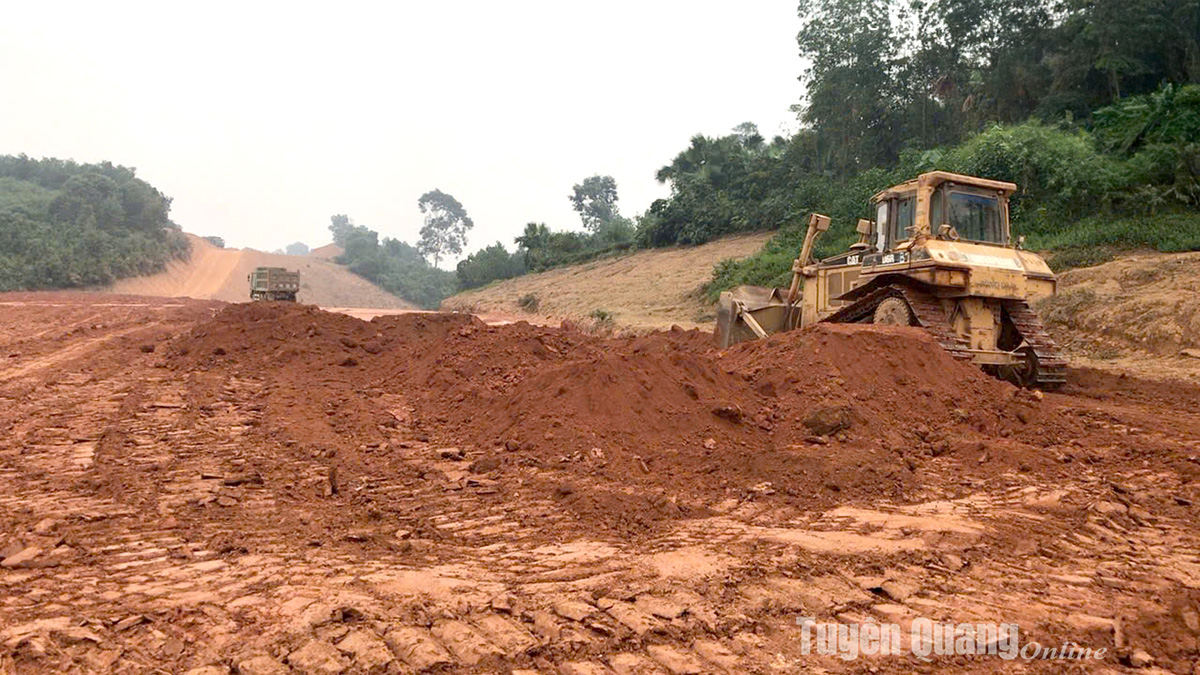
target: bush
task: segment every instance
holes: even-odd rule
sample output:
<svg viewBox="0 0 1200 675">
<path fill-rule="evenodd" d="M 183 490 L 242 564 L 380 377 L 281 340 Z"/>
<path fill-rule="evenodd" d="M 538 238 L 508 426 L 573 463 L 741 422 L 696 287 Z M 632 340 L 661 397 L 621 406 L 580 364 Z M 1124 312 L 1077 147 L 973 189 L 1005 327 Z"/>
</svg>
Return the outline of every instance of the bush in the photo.
<svg viewBox="0 0 1200 675">
<path fill-rule="evenodd" d="M 1053 232 L 1064 221 L 1080 218 L 1109 208 L 1116 189 L 1124 187 L 1117 163 L 1099 153 L 1088 134 L 1081 130 L 1068 131 L 1034 122 L 1014 126 L 995 126 L 942 153 L 938 167 L 918 167 L 918 172 L 935 168 L 1016 183 L 1018 188 L 1011 201 L 1011 218 L 1015 232 L 1028 234 Z"/>
<path fill-rule="evenodd" d="M 1130 156 L 1145 146 L 1160 143 L 1183 143 L 1200 138 L 1200 86 L 1195 84 L 1183 86 L 1167 84 L 1152 94 L 1127 98 L 1111 106 L 1099 110 L 1095 113 L 1094 134 L 1099 147 L 1108 152 Z"/>
<path fill-rule="evenodd" d="M 1116 217 L 1094 216 L 1071 223 L 1048 235 L 1031 236 L 1027 242 L 1028 247 L 1052 251 L 1054 267 L 1061 268 L 1091 264 L 1102 258 L 1109 259 L 1122 249 L 1137 248 L 1149 248 L 1164 252 L 1178 252 L 1200 250 L 1200 213 L 1178 210 L 1173 212 L 1156 215 L 1136 215 Z"/>
<path fill-rule="evenodd" d="M 558 266 L 584 262 L 632 249 L 634 245 L 635 227 L 628 219 L 618 216 L 600 224 L 594 234 L 568 231 L 551 231 L 545 224 L 528 223 L 523 235 L 516 239 L 520 249 L 514 256 L 521 256 L 526 271 L 542 271 Z"/>
<path fill-rule="evenodd" d="M 605 309 L 599 308 L 593 310 L 589 315 L 593 320 L 597 327 L 612 327 L 615 323 L 615 314 Z"/>
<path fill-rule="evenodd" d="M 896 172 L 876 169 L 864 173 L 842 184 L 829 177 L 811 175 L 795 186 L 792 201 L 804 214 L 783 225 L 761 251 L 740 261 L 724 260 L 715 267 L 712 279 L 706 287 L 706 293 L 710 300 L 716 300 L 721 292 L 737 285 L 782 286 L 790 284 L 792 261 L 800 255 L 807 228 L 807 216 L 815 211 L 832 217 L 831 228 L 818 241 L 814 249 L 814 258 L 819 259 L 844 251 L 858 238 L 855 229 L 858 218 L 869 216 L 869 198 L 879 191 L 903 180 Z"/>
<path fill-rule="evenodd" d="M 363 226 L 353 225 L 346 216 L 333 216 L 330 229 L 345 251 L 336 261 L 349 267 L 350 271 L 371 281 L 380 287 L 426 309 L 438 309 L 442 300 L 457 291 L 456 274 L 429 265 L 416 249 L 405 242 L 389 238 L 379 241 L 378 233 Z"/>
<path fill-rule="evenodd" d="M 527 312 L 532 313 L 536 313 L 539 307 L 539 297 L 531 292 L 520 297 L 517 302 L 518 307 Z"/>
</svg>

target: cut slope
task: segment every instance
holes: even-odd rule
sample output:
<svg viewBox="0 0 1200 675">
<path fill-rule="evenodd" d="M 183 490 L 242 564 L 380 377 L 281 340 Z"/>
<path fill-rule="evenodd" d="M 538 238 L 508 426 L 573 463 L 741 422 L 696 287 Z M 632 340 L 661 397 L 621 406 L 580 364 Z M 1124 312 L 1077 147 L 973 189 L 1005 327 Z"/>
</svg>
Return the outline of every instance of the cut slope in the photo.
<svg viewBox="0 0 1200 675">
<path fill-rule="evenodd" d="M 760 233 L 726 238 L 697 247 L 655 249 L 527 275 L 456 295 L 442 302 L 443 309 L 518 314 L 524 313 L 517 301 L 527 295 L 537 296 L 538 314 L 557 319 L 584 319 L 596 309 L 611 311 L 618 325 L 635 328 L 665 328 L 675 324 L 687 328 L 698 327 L 711 328 L 712 308 L 702 299 L 701 288 L 710 279 L 714 265 L 724 259 L 745 257 L 760 249 L 771 234 Z"/>
<path fill-rule="evenodd" d="M 1097 266 L 1072 270 L 1059 275 L 1058 294 L 1041 302 L 1038 307 L 1047 325 L 1076 362 L 1097 367 L 1135 372 L 1153 377 L 1200 382 L 1200 253 L 1164 254 L 1140 253 Z"/>
<path fill-rule="evenodd" d="M 410 303 L 377 287 L 368 281 L 333 263 L 307 256 L 294 256 L 265 253 L 250 249 L 220 249 L 200 237 L 188 235 L 192 248 L 189 260 L 171 262 L 163 272 L 154 275 L 120 280 L 105 290 L 115 293 L 167 297 L 186 297 L 236 302 L 248 300 L 247 277 L 254 268 L 262 266 L 283 267 L 301 272 L 301 289 L 298 300 L 303 303 L 324 306 L 399 309 L 414 308 Z"/>
</svg>

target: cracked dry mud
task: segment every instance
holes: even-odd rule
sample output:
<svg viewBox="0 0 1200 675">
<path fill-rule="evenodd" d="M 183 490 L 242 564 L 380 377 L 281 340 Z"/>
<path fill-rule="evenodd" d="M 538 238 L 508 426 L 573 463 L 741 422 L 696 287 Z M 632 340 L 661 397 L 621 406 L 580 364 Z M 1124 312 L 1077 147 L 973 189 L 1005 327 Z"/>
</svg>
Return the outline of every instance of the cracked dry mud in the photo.
<svg viewBox="0 0 1200 675">
<path fill-rule="evenodd" d="M 59 293 L 0 295 L 0 673 L 673 673 L 1123 671 L 1191 673 L 1199 657 L 1200 601 L 1200 389 L 1076 369 L 1063 392 L 1040 396 L 993 381 L 950 359 L 913 331 L 823 327 L 714 353 L 703 334 L 680 331 L 609 341 L 562 328 L 487 326 L 467 316 L 419 315 L 363 321 L 306 308 Z M 1008 662 L 992 657 L 866 657 L 853 661 L 800 653 L 800 615 L 823 621 L 1002 621 L 1019 623 L 1024 639 L 1109 649 L 1100 663 Z"/>
</svg>

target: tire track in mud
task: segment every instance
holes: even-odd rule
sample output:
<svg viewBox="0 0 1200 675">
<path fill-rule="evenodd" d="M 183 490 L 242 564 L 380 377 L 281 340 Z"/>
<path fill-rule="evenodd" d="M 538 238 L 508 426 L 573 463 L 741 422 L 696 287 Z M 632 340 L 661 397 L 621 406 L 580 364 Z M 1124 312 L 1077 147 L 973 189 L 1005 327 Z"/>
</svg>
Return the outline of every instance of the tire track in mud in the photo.
<svg viewBox="0 0 1200 675">
<path fill-rule="evenodd" d="M 29 376 L 51 368 L 65 364 L 74 359 L 79 359 L 102 348 L 107 344 L 122 337 L 141 331 L 151 331 L 159 324 L 156 322 L 134 326 L 76 342 L 46 355 L 37 357 L 32 361 L 20 364 L 0 371 L 0 383 L 6 383 L 16 379 Z"/>
</svg>

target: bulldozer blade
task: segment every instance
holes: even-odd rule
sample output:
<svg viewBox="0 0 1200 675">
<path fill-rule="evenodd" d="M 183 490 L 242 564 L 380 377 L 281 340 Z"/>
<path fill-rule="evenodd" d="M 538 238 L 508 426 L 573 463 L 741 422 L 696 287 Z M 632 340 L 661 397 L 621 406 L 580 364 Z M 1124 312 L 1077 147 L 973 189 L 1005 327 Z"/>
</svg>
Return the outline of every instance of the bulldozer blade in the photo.
<svg viewBox="0 0 1200 675">
<path fill-rule="evenodd" d="M 774 333 L 795 328 L 798 308 L 788 306 L 782 289 L 751 286 L 739 286 L 720 294 L 717 310 L 717 324 L 715 337 L 718 347 L 723 349 L 742 341 L 764 338 Z"/>
</svg>

